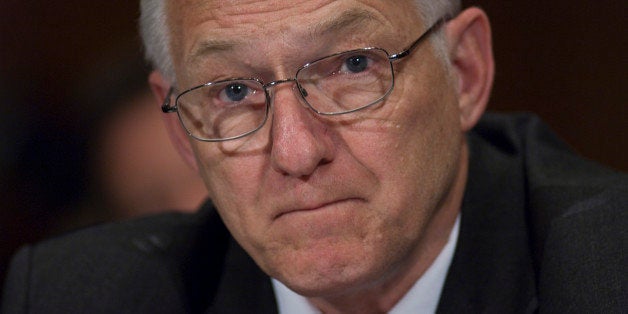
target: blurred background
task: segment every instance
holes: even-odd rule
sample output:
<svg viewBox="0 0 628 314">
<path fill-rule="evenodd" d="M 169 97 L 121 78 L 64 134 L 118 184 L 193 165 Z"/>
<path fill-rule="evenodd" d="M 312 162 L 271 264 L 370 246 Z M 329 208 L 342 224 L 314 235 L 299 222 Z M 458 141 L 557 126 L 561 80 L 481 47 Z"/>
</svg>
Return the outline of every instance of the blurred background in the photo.
<svg viewBox="0 0 628 314">
<path fill-rule="evenodd" d="M 148 90 L 146 76 L 149 70 L 143 60 L 137 30 L 138 2 L 125 0 L 59 1 L 1 0 L 0 8 L 0 188 L 0 280 L 3 280 L 9 257 L 19 246 L 69 230 L 104 221 L 117 220 L 172 209 L 193 211 L 205 196 L 202 183 L 177 157 L 161 125 L 159 109 Z M 497 72 L 494 91 L 489 108 L 498 111 L 530 111 L 538 114 L 577 151 L 587 157 L 623 171 L 628 171 L 628 56 L 628 2 L 607 0 L 503 1 L 476 0 L 466 1 L 464 5 L 479 5 L 487 11 L 492 21 Z"/>
</svg>

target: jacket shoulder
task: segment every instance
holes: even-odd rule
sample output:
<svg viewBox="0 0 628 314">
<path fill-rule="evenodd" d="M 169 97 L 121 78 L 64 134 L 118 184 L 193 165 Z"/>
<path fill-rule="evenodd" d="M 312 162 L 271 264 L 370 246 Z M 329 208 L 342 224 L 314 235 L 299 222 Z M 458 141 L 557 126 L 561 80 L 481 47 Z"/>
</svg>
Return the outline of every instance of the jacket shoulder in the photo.
<svg viewBox="0 0 628 314">
<path fill-rule="evenodd" d="M 538 276 L 539 302 L 541 309 L 551 312 L 562 312 L 579 311 L 609 312 L 628 307 L 628 297 L 625 293 L 625 287 L 628 283 L 628 274 L 622 269 L 628 262 L 625 252 L 628 242 L 628 175 L 611 169 L 577 155 L 563 142 L 537 117 L 529 114 L 509 115 L 494 114 L 486 116 L 474 131 L 472 141 L 484 147 L 483 151 L 490 150 L 497 159 L 516 159 L 522 173 L 525 211 Z"/>
<path fill-rule="evenodd" d="M 210 207 L 195 215 L 177 214 L 167 214 L 135 220 L 92 227 L 54 238 L 22 249 L 13 259 L 4 291 L 3 311 L 8 313 L 19 312 L 27 307 L 29 311 L 53 313 L 58 312 L 181 312 L 191 311 L 198 307 L 204 307 L 220 275 L 219 271 L 228 241 L 229 235 L 215 211 Z"/>
<path fill-rule="evenodd" d="M 567 214 L 568 208 L 582 201 L 602 193 L 609 199 L 609 205 L 613 204 L 611 199 L 624 195 L 628 190 L 628 175 L 612 169 L 578 155 L 566 144 L 544 123 L 536 116 L 532 114 L 487 114 L 473 131 L 471 141 L 482 146 L 484 151 L 489 150 L 493 151 L 491 158 L 515 158 L 524 175 L 526 192 L 532 199 L 532 205 L 538 205 L 544 207 L 561 207 L 562 211 L 553 215 L 557 216 Z"/>
</svg>

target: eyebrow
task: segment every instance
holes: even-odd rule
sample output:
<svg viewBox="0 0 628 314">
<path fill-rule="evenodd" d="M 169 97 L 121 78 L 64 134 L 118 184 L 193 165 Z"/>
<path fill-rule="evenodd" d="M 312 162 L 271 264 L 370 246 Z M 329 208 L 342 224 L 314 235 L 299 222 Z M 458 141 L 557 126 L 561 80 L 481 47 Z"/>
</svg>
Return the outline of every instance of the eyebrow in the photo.
<svg viewBox="0 0 628 314">
<path fill-rule="evenodd" d="M 310 28 L 309 33 L 310 38 L 316 38 L 321 36 L 327 34 L 354 28 L 366 25 L 370 21 L 378 21 L 372 13 L 367 10 L 356 8 L 343 11 L 341 14 L 333 16 L 316 24 Z M 195 60 L 207 55 L 216 54 L 216 53 L 233 51 L 241 42 L 237 41 L 218 39 L 206 39 L 201 42 L 192 54 L 192 59 Z"/>
<path fill-rule="evenodd" d="M 311 37 L 317 37 L 321 35 L 358 27 L 366 25 L 370 21 L 378 21 L 372 13 L 366 10 L 357 8 L 352 8 L 341 13 L 341 14 L 334 16 L 315 25 L 310 32 Z"/>
<path fill-rule="evenodd" d="M 215 39 L 207 39 L 202 41 L 194 51 L 192 55 L 192 59 L 195 60 L 203 56 L 217 53 L 222 52 L 226 52 L 234 50 L 234 48 L 238 43 L 234 41 Z"/>
</svg>

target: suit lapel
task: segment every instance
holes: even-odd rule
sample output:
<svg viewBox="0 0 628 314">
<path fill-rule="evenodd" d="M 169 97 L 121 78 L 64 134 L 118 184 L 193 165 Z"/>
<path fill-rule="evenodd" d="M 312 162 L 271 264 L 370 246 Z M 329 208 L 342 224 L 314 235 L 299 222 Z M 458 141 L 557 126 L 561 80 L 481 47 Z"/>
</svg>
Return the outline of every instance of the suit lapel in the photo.
<svg viewBox="0 0 628 314">
<path fill-rule="evenodd" d="M 457 246 L 441 296 L 438 309 L 439 313 L 483 312 L 500 313 L 511 312 L 515 309 L 527 309 L 526 313 L 536 310 L 536 284 L 533 260 L 530 248 L 530 236 L 527 230 L 525 178 L 521 158 L 517 153 L 518 147 L 496 148 L 478 136 L 469 135 L 470 153 L 469 178 L 466 189 L 462 208 L 460 233 Z"/>
<path fill-rule="evenodd" d="M 261 270 L 241 247 L 237 244 L 235 240 L 231 239 L 225 259 L 223 274 L 213 304 L 207 313 L 256 313 L 265 314 L 278 313 L 277 307 L 271 282 L 269 277 Z"/>
</svg>

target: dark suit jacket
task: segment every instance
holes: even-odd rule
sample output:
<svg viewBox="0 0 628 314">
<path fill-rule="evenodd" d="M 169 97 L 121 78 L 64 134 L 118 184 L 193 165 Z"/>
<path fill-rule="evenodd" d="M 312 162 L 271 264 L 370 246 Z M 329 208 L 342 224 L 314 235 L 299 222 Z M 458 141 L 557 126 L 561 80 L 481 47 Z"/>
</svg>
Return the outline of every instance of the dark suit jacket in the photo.
<svg viewBox="0 0 628 314">
<path fill-rule="evenodd" d="M 468 137 L 471 149 L 470 173 L 462 209 L 460 236 L 438 308 L 439 313 L 525 313 L 538 311 L 550 313 L 619 313 L 628 311 L 627 226 L 628 183 L 625 176 L 605 169 L 575 156 L 534 117 L 523 115 L 512 117 L 487 115 Z M 211 204 L 207 203 L 197 215 L 170 214 L 86 229 L 22 249 L 14 258 L 6 284 L 2 307 L 4 313 L 169 313 L 194 312 L 219 313 L 277 313 L 271 281 L 232 239 Z"/>
</svg>

